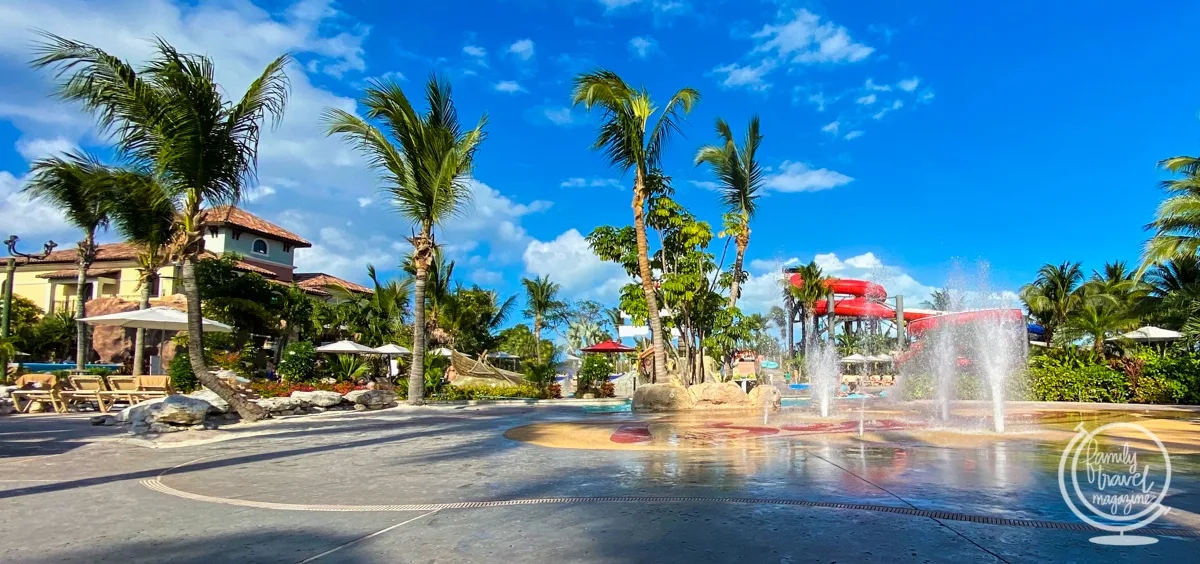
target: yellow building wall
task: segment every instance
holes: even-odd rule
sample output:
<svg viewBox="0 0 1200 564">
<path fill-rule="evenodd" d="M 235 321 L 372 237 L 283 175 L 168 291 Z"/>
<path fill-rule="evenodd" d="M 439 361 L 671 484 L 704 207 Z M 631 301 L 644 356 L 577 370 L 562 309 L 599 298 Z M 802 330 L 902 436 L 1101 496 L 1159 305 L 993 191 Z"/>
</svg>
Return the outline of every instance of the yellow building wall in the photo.
<svg viewBox="0 0 1200 564">
<path fill-rule="evenodd" d="M 53 265 L 20 265 L 14 275 L 13 294 L 30 300 L 45 312 L 50 310 L 50 302 L 54 302 L 54 310 L 62 311 L 65 306 L 67 311 L 73 311 L 76 293 L 75 278 L 51 280 L 37 277 L 43 273 L 72 269 L 74 265 L 64 264 Z M 116 282 L 100 284 L 96 297 L 115 297 L 134 302 L 140 299 L 140 290 L 138 286 L 139 271 L 134 264 L 128 263 L 111 265 L 100 263 L 93 266 L 93 270 L 119 270 L 119 273 L 104 277 Z M 159 297 L 177 293 L 182 290 L 182 285 L 177 283 L 174 265 L 160 269 Z"/>
</svg>

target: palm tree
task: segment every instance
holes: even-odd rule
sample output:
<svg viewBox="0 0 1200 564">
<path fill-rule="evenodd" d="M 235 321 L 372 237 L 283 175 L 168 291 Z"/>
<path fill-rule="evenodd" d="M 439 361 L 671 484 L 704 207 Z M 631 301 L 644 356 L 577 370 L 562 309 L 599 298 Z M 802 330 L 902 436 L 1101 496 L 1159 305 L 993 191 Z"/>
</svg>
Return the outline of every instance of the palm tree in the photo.
<svg viewBox="0 0 1200 564">
<path fill-rule="evenodd" d="M 931 293 L 929 298 L 920 304 L 921 307 L 940 311 L 954 311 L 963 307 L 961 296 L 957 305 L 954 302 L 952 294 L 949 288 L 944 287 L 941 289 L 936 289 Z"/>
<path fill-rule="evenodd" d="M 1069 315 L 1082 303 L 1083 295 L 1079 286 L 1083 279 L 1083 274 L 1079 263 L 1065 262 L 1059 265 L 1045 264 L 1039 269 L 1037 278 L 1031 283 L 1021 288 L 1020 297 L 1025 302 L 1030 313 L 1045 329 L 1045 339 L 1048 344 L 1052 343 L 1053 334 L 1060 327 L 1067 323 Z"/>
<path fill-rule="evenodd" d="M 665 376 L 667 367 L 662 326 L 650 264 L 645 221 L 645 209 L 648 192 L 647 177 L 651 172 L 659 169 L 663 151 L 672 133 L 678 132 L 681 114 L 688 113 L 701 96 L 694 88 L 684 88 L 676 92 L 661 109 L 655 106 L 645 88 L 634 89 L 613 71 L 602 70 L 581 74 L 574 79 L 573 103 L 589 110 L 599 106 L 604 115 L 593 150 L 603 150 L 613 166 L 625 171 L 634 169 L 634 185 L 632 203 L 638 253 L 639 275 L 648 310 L 648 321 L 652 335 L 654 377 Z M 657 120 L 650 122 L 657 112 Z"/>
<path fill-rule="evenodd" d="M 1067 324 L 1069 328 L 1092 337 L 1094 352 L 1102 355 L 1105 338 L 1114 331 L 1128 328 L 1137 318 L 1132 314 L 1131 301 L 1122 301 L 1119 296 L 1109 293 L 1110 286 L 1105 283 L 1112 281 L 1096 278 L 1082 285 L 1078 290 L 1079 300 L 1075 308 L 1068 313 Z"/>
<path fill-rule="evenodd" d="M 566 304 L 557 298 L 562 285 L 550 281 L 549 276 L 545 275 L 534 279 L 523 278 L 522 282 L 525 287 L 527 296 L 527 304 L 524 314 L 533 318 L 533 332 L 538 342 L 536 356 L 537 362 L 541 363 L 541 333 L 543 320 L 566 307 Z"/>
<path fill-rule="evenodd" d="M 450 85 L 434 76 L 426 84 L 425 93 L 428 109 L 424 114 L 418 114 L 400 87 L 392 81 L 371 81 L 361 102 L 367 109 L 365 119 L 343 110 L 332 108 L 325 111 L 324 119 L 328 126 L 327 135 L 340 135 L 367 158 L 370 166 L 380 173 L 383 184 L 400 216 L 416 225 L 419 231 L 410 238 L 413 247 L 412 260 L 414 265 L 413 358 L 410 375 L 408 404 L 424 404 L 425 306 L 427 272 L 433 260 L 435 247 L 434 228 L 463 213 L 471 200 L 470 176 L 477 148 L 484 138 L 485 115 L 470 131 L 462 131 L 452 99 Z M 387 135 L 372 123 L 377 121 L 385 127 Z"/>
<path fill-rule="evenodd" d="M 114 172 L 90 156 L 77 151 L 62 157 L 45 158 L 34 162 L 31 167 L 32 178 L 24 191 L 33 199 L 43 201 L 56 207 L 62 212 L 70 223 L 84 232 L 84 238 L 78 242 L 75 315 L 76 319 L 85 318 L 85 303 L 89 297 L 86 292 L 87 286 L 87 270 L 94 261 L 96 252 L 95 237 L 97 229 L 107 229 L 112 199 Z M 76 369 L 83 370 L 87 362 L 90 350 L 87 323 L 76 320 Z"/>
<path fill-rule="evenodd" d="M 594 321 L 586 319 L 580 319 L 572 322 L 568 325 L 565 337 L 569 347 L 573 353 L 578 353 L 581 348 L 609 339 L 609 335 L 605 333 L 601 326 Z"/>
<path fill-rule="evenodd" d="M 112 222 L 125 239 L 138 247 L 137 257 L 139 276 L 139 309 L 148 309 L 152 290 L 159 286 L 159 270 L 168 264 L 172 255 L 170 247 L 176 236 L 175 221 L 178 213 L 172 200 L 152 175 L 139 171 L 120 171 L 117 185 L 122 189 L 113 191 L 110 213 Z M 146 330 L 140 327 L 136 332 L 133 363 L 133 376 L 141 375 L 144 355 Z"/>
<path fill-rule="evenodd" d="M 799 286 L 795 286 L 786 281 L 787 289 L 796 305 L 800 307 L 804 314 L 804 334 L 803 339 L 805 352 L 808 351 L 809 342 L 815 337 L 815 317 L 814 310 L 817 303 L 828 297 L 830 277 L 826 276 L 818 265 L 813 261 L 808 264 L 797 268 L 796 272 L 801 278 Z"/>
<path fill-rule="evenodd" d="M 114 133 L 118 155 L 154 172 L 168 194 L 180 201 L 177 225 L 181 258 L 181 278 L 188 311 L 188 351 L 193 370 L 201 382 L 231 404 L 244 420 L 253 421 L 266 417 L 267 412 L 222 383 L 208 369 L 204 362 L 201 303 L 194 270 L 204 246 L 203 230 L 207 206 L 239 203 L 244 187 L 255 181 L 258 144 L 264 120 L 269 116 L 276 125 L 282 119 L 290 85 L 284 70 L 291 59 L 287 54 L 273 60 L 236 101 L 226 100 L 222 86 L 216 82 L 214 65 L 207 56 L 181 53 L 161 39 L 156 40 L 156 53 L 139 69 L 93 46 L 48 34 L 38 48 L 40 56 L 31 63 L 37 68 L 56 67 L 62 80 L 57 92 L 62 99 L 79 103 L 97 116 L 101 129 Z"/>
<path fill-rule="evenodd" d="M 1146 230 L 1154 230 L 1154 235 L 1147 243 L 1143 253 L 1142 270 L 1173 258 L 1195 256 L 1200 250 L 1200 157 L 1177 156 L 1158 162 L 1159 167 L 1182 177 L 1163 181 L 1161 185 L 1170 196 L 1160 204 L 1154 220 L 1146 226 Z"/>
<path fill-rule="evenodd" d="M 727 219 L 727 227 L 721 235 L 734 238 L 736 247 L 729 306 L 734 307 L 739 296 L 744 256 L 750 239 L 750 221 L 756 212 L 756 201 L 760 196 L 763 179 L 763 172 L 756 159 L 756 153 L 763 137 L 759 134 L 759 119 L 755 115 L 750 121 L 745 139 L 740 151 L 736 144 L 730 127 L 723 119 L 717 118 L 716 129 L 722 140 L 722 144 L 702 147 L 695 156 L 695 164 L 709 163 L 720 182 Z"/>
<path fill-rule="evenodd" d="M 767 316 L 771 325 L 773 325 L 779 330 L 779 341 L 786 341 L 787 337 L 787 312 L 781 307 L 777 305 L 773 305 L 768 311 Z"/>
<path fill-rule="evenodd" d="M 1170 259 L 1154 266 L 1146 273 L 1145 282 L 1148 286 L 1149 295 L 1144 301 L 1144 312 L 1149 314 L 1155 322 L 1174 329 L 1179 329 L 1195 313 L 1193 304 L 1200 303 L 1200 258 L 1193 256 L 1182 256 Z"/>
</svg>

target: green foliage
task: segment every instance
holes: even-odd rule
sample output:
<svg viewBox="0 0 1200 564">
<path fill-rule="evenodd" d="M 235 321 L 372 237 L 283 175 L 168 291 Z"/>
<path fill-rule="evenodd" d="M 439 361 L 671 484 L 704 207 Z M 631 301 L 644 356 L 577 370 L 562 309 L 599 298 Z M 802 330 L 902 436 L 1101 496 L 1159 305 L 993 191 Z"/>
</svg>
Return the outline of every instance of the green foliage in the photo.
<svg viewBox="0 0 1200 564">
<path fill-rule="evenodd" d="M 330 364 L 328 369 L 332 377 L 340 381 L 355 381 L 367 375 L 369 371 L 369 366 L 359 355 L 339 354 L 335 358 Z"/>
<path fill-rule="evenodd" d="M 523 365 L 526 380 L 532 384 L 544 390 L 555 382 L 556 371 L 555 363 L 549 359 L 544 361 L 528 360 Z"/>
<path fill-rule="evenodd" d="M 106 377 L 113 374 L 113 370 L 106 368 L 97 367 L 87 369 L 87 375 Z"/>
<path fill-rule="evenodd" d="M 607 355 L 597 354 L 586 354 L 583 358 L 581 367 L 576 377 L 576 397 L 580 397 L 585 393 L 590 392 L 599 395 L 602 384 L 607 383 L 609 377 L 615 370 Z"/>
<path fill-rule="evenodd" d="M 518 398 L 539 399 L 543 397 L 543 391 L 533 384 L 493 386 L 478 385 L 457 386 L 453 385 L 447 386 L 439 392 L 431 395 L 431 399 L 449 401 L 507 398 Z"/>
<path fill-rule="evenodd" d="M 278 369 L 281 379 L 302 382 L 315 380 L 316 372 L 316 355 L 315 348 L 310 341 L 297 341 L 287 345 L 282 353 Z"/>
<path fill-rule="evenodd" d="M 200 384 L 192 369 L 186 349 L 180 349 L 172 359 L 168 367 L 168 371 L 173 389 L 181 393 L 187 393 L 195 390 L 199 388 Z"/>
<path fill-rule="evenodd" d="M 1103 365 L 1095 365 L 1075 369 L 1053 364 L 1030 366 L 1031 388 L 1036 401 L 1066 401 L 1124 403 L 1128 401 L 1128 381 L 1125 375 Z"/>
<path fill-rule="evenodd" d="M 233 253 L 227 253 L 219 258 L 199 260 L 195 267 L 197 283 L 203 303 L 203 312 L 206 317 L 231 325 L 238 331 L 259 334 L 276 334 L 279 328 L 280 315 L 284 300 L 284 287 L 271 282 L 257 273 L 240 271 L 236 266 L 241 257 Z"/>
<path fill-rule="evenodd" d="M 438 320 L 439 327 L 449 333 L 450 343 L 454 349 L 469 355 L 495 350 L 498 340 L 496 334 L 514 309 L 515 295 L 502 302 L 497 292 L 476 286 L 468 287 L 457 286 L 444 302 Z"/>
<path fill-rule="evenodd" d="M 522 324 L 501 330 L 497 337 L 496 350 L 505 352 L 522 357 L 524 359 L 536 359 L 539 342 L 527 325 Z M 555 348 L 553 342 L 546 340 L 540 340 L 541 355 L 543 359 L 551 359 L 555 353 Z"/>
<path fill-rule="evenodd" d="M 1175 349 L 1163 354 L 1147 349 L 1142 349 L 1133 354 L 1142 361 L 1141 374 L 1133 400 L 1140 403 L 1160 403 L 1200 405 L 1200 354 L 1184 350 Z"/>
</svg>

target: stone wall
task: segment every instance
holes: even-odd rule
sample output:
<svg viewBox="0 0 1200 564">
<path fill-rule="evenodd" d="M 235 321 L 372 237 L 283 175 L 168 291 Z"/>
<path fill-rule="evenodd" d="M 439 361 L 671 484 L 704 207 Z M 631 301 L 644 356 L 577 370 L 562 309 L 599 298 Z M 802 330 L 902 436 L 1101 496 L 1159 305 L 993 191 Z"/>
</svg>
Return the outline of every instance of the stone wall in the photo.
<svg viewBox="0 0 1200 564">
<path fill-rule="evenodd" d="M 122 364 L 132 360 L 136 330 L 117 327 L 101 326 L 92 326 L 91 330 L 92 336 L 92 357 L 100 362 Z M 85 305 L 85 315 L 89 317 L 138 310 L 138 303 L 114 297 L 102 297 L 88 301 Z M 164 369 L 169 365 L 170 360 L 174 358 L 175 348 L 170 340 L 174 336 L 174 332 L 167 331 L 147 330 L 146 335 L 148 347 L 158 346 Z M 151 307 L 164 306 L 186 312 L 186 300 L 182 293 L 149 300 Z"/>
</svg>

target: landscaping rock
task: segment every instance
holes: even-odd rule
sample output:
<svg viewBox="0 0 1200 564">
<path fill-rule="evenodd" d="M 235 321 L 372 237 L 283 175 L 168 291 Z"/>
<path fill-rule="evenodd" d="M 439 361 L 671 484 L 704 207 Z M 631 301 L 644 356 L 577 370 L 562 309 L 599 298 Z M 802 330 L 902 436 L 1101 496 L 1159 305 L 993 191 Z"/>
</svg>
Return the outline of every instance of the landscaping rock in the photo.
<svg viewBox="0 0 1200 564">
<path fill-rule="evenodd" d="M 156 423 L 166 423 L 180 425 L 194 425 L 204 421 L 212 405 L 203 400 L 182 395 L 172 395 L 147 408 L 144 420 L 152 426 Z"/>
<path fill-rule="evenodd" d="M 256 400 L 256 403 L 261 407 L 272 413 L 280 413 L 289 412 L 303 407 L 303 402 L 299 399 L 291 397 L 273 397 Z"/>
<path fill-rule="evenodd" d="M 163 402 L 166 398 L 154 398 L 156 399 L 147 400 L 130 406 L 121 411 L 117 416 L 117 421 L 122 423 L 137 424 L 145 421 L 149 408 L 159 403 Z"/>
<path fill-rule="evenodd" d="M 773 385 L 759 385 L 752 389 L 749 394 L 749 399 L 751 406 L 761 408 L 766 404 L 772 411 L 781 409 L 781 401 L 782 397 L 780 391 Z"/>
<path fill-rule="evenodd" d="M 737 384 L 730 382 L 721 383 L 713 382 L 707 382 L 691 386 L 688 391 L 697 407 L 710 407 L 714 406 L 731 407 L 744 407 L 749 406 L 750 400 L 748 396 Z"/>
<path fill-rule="evenodd" d="M 296 391 L 291 394 L 291 397 L 311 405 L 324 408 L 338 405 L 344 400 L 343 396 L 333 391 L 319 391 Z"/>
<path fill-rule="evenodd" d="M 163 423 L 156 422 L 150 424 L 148 428 L 148 432 L 154 434 L 159 434 L 177 432 L 187 430 L 187 426 L 179 426 Z"/>
<path fill-rule="evenodd" d="M 2 399 L 0 402 L 0 415 L 8 415 L 16 412 L 16 408 L 10 400 L 6 399 Z"/>
<path fill-rule="evenodd" d="M 198 431 L 209 430 L 215 430 L 219 427 L 214 421 L 210 420 L 205 420 L 203 423 L 191 426 L 189 429 Z"/>
<path fill-rule="evenodd" d="M 678 411 L 689 410 L 693 408 L 693 398 L 687 389 L 673 384 L 646 384 L 638 387 L 633 396 L 633 411 Z"/>
<path fill-rule="evenodd" d="M 397 401 L 395 393 L 383 390 L 356 390 L 346 394 L 343 398 L 357 405 L 361 405 L 368 409 L 381 409 L 389 406 Z"/>
<path fill-rule="evenodd" d="M 113 426 L 117 424 L 117 420 L 115 416 L 109 415 L 100 415 L 89 418 L 90 423 L 95 426 Z"/>
<path fill-rule="evenodd" d="M 208 402 L 212 406 L 209 412 L 211 414 L 222 414 L 230 411 L 230 404 L 214 392 L 205 388 L 186 395 L 190 397 L 198 399 Z"/>
<path fill-rule="evenodd" d="M 16 386 L 0 386 L 0 399 L 7 399 L 11 397 L 11 392 L 19 388 Z"/>
</svg>

